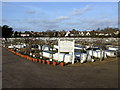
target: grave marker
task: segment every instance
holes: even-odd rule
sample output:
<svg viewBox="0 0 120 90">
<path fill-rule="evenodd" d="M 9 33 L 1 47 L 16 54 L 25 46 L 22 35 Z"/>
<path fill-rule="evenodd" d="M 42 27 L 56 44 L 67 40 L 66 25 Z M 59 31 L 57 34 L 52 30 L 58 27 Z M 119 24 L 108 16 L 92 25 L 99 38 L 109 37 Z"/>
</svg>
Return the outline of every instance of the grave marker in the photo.
<svg viewBox="0 0 120 90">
<path fill-rule="evenodd" d="M 71 40 L 63 39 L 64 40 L 60 39 L 58 41 L 58 58 L 59 60 L 59 56 L 60 52 L 67 52 L 71 53 L 73 57 L 72 60 L 72 64 L 74 64 L 74 44 L 75 40 Z"/>
</svg>

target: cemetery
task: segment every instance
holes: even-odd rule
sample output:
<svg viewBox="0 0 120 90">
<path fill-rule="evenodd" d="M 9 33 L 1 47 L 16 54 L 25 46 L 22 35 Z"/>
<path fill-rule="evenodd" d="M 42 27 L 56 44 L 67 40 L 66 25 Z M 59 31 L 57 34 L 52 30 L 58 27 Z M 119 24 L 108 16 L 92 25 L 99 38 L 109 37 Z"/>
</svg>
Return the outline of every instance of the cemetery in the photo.
<svg viewBox="0 0 120 90">
<path fill-rule="evenodd" d="M 55 66 L 57 65 L 64 66 L 68 64 L 72 64 L 79 63 L 84 64 L 82 63 L 93 62 L 93 63 L 97 60 L 102 61 L 106 59 L 107 58 L 114 58 L 119 57 L 119 47 L 114 45 L 112 46 L 107 47 L 106 45 L 102 46 L 103 45 L 101 42 L 101 45 L 97 45 L 94 43 L 85 43 L 85 41 L 83 41 L 83 42 L 79 40 L 70 39 L 66 38 L 68 39 L 49 40 L 49 39 L 44 40 L 37 38 L 10 38 L 4 39 L 3 37 L 3 41 L 2 43 L 3 47 L 7 48 L 8 50 L 9 51 L 23 58 L 27 58 L 25 59 L 33 61 L 36 62 L 38 62 Z"/>
</svg>

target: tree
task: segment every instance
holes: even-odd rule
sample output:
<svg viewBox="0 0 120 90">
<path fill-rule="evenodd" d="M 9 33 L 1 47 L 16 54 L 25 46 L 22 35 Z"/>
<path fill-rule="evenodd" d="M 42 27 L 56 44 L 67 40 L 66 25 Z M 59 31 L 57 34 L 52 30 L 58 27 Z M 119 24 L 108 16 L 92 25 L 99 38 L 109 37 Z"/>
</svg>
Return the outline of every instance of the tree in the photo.
<svg viewBox="0 0 120 90">
<path fill-rule="evenodd" d="M 0 25 L 0 39 L 2 36 L 2 27 Z"/>
<path fill-rule="evenodd" d="M 54 33 L 52 30 L 48 30 L 46 31 L 49 37 L 53 37 Z"/>
<path fill-rule="evenodd" d="M 3 25 L 2 28 L 2 37 L 7 38 L 13 37 L 12 36 L 13 32 L 13 28 L 12 28 L 7 25 Z"/>
<path fill-rule="evenodd" d="M 19 34 L 16 30 L 14 33 L 14 37 L 18 37 L 18 33 Z"/>
<path fill-rule="evenodd" d="M 96 31 L 100 31 L 100 27 L 99 29 L 98 27 Z"/>
<path fill-rule="evenodd" d="M 96 37 L 96 33 L 95 35 L 96 31 L 94 30 L 92 31 L 91 32 L 91 37 Z"/>
</svg>

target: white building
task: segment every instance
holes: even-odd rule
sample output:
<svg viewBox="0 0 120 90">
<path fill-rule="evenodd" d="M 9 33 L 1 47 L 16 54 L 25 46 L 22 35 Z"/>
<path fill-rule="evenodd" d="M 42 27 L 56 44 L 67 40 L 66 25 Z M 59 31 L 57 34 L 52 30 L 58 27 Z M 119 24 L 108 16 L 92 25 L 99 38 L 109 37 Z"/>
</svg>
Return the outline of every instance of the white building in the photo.
<svg viewBox="0 0 120 90">
<path fill-rule="evenodd" d="M 23 37 L 30 36 L 30 34 L 23 33 L 19 35 Z"/>
<path fill-rule="evenodd" d="M 89 36 L 91 35 L 90 32 L 87 32 L 86 35 Z"/>
</svg>

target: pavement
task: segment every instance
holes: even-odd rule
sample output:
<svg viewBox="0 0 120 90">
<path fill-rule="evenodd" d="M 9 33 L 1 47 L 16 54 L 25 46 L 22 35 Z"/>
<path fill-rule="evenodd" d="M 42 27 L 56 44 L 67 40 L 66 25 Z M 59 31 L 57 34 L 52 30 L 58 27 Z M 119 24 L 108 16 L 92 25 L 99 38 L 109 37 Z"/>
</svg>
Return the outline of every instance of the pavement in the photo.
<svg viewBox="0 0 120 90">
<path fill-rule="evenodd" d="M 117 60 L 109 61 L 105 63 L 101 63 L 96 65 L 94 64 L 90 65 L 84 64 L 80 64 L 76 66 L 72 65 L 68 65 L 63 67 L 59 66 L 55 66 L 43 64 L 42 63 L 29 61 L 25 59 L 15 55 L 13 53 L 9 52 L 4 48 L 2 50 L 2 87 L 5 88 L 118 88 L 118 62 Z"/>
</svg>

